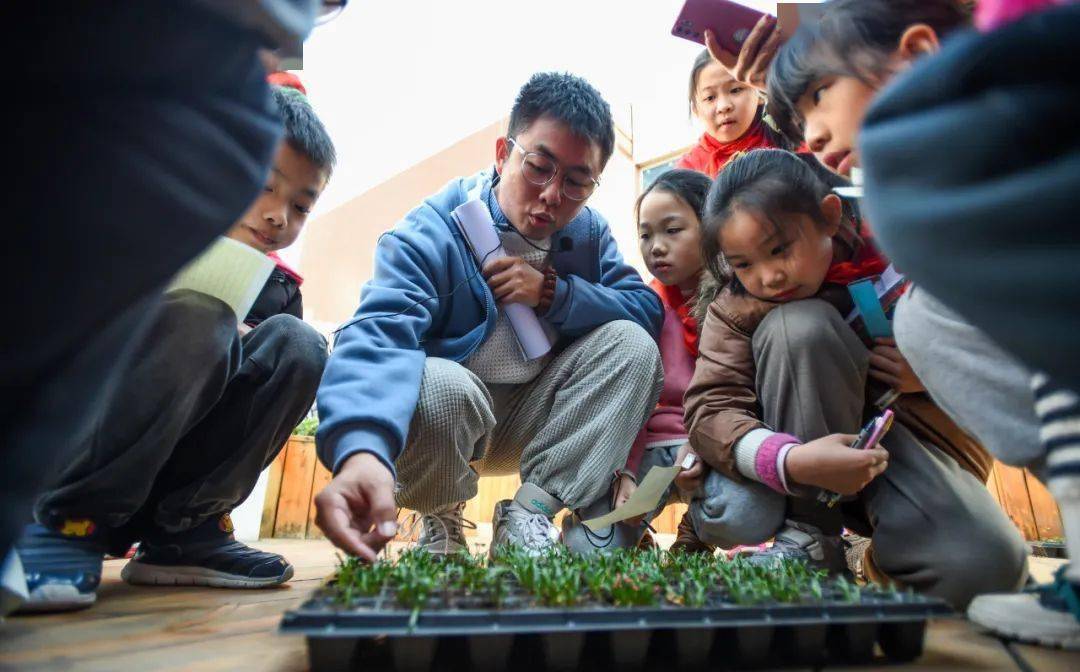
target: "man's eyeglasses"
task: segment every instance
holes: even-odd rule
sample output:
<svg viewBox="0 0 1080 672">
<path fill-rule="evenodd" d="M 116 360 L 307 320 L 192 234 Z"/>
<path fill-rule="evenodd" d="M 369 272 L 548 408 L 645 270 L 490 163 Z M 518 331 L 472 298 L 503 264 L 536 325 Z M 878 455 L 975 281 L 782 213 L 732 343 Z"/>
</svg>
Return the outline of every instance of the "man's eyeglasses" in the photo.
<svg viewBox="0 0 1080 672">
<path fill-rule="evenodd" d="M 558 174 L 560 167 L 553 159 L 541 153 L 528 151 L 512 138 L 507 138 L 513 148 L 519 149 L 523 155 L 521 170 L 526 180 L 537 186 L 547 186 Z M 575 201 L 583 201 L 589 198 L 595 189 L 600 184 L 598 179 L 583 171 L 576 169 L 564 171 L 560 194 L 569 199 Z"/>
</svg>

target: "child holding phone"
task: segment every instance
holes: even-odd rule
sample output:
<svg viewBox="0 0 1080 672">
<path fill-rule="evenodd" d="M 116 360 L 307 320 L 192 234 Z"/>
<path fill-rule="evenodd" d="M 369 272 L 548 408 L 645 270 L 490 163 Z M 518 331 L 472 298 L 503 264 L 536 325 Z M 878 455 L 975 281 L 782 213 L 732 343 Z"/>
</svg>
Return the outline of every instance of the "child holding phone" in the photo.
<svg viewBox="0 0 1080 672">
<path fill-rule="evenodd" d="M 807 164 L 789 151 L 760 150 L 734 160 L 721 172 L 710 192 L 703 219 L 702 246 L 707 269 L 724 286 L 706 312 L 695 372 L 685 397 L 686 421 L 693 450 L 711 467 L 734 481 L 759 481 L 786 498 L 788 520 L 771 549 L 756 559 L 798 558 L 838 572 L 846 565 L 839 533 L 845 527 L 873 540 L 869 551 L 860 559 L 866 577 L 877 582 L 895 582 L 964 606 L 980 591 L 1015 589 L 1026 577 L 1025 545 L 974 472 L 990 468 L 984 452 L 948 423 L 930 423 L 932 404 L 921 394 L 904 395 L 893 405 L 898 419 L 879 447 L 856 451 L 849 448 L 866 417 L 868 402 L 884 391 L 866 377 L 872 354 L 843 319 L 851 307 L 846 282 L 880 272 L 882 257 L 843 215 L 842 204 Z M 834 509 L 815 501 L 820 488 L 856 498 Z"/>
<path fill-rule="evenodd" d="M 636 483 L 654 466 L 666 467 L 682 463 L 686 455 L 693 452 L 684 423 L 683 398 L 694 371 L 698 352 L 699 324 L 691 312 L 704 268 L 700 242 L 700 222 L 711 180 L 700 172 L 678 169 L 661 174 L 640 196 L 635 207 L 641 255 L 654 279 L 649 285 L 661 296 L 665 316 L 658 343 L 664 371 L 664 382 L 658 403 L 634 443 L 625 467 L 620 473 L 614 492 L 614 508 L 622 505 L 636 489 Z M 679 498 L 690 503 L 679 525 L 672 551 L 713 553 L 717 547 L 728 548 L 738 545 L 741 539 L 754 539 L 754 543 L 765 541 L 778 530 L 783 521 L 783 498 L 759 483 L 736 483 L 706 468 L 699 459 L 676 477 L 675 486 L 647 518 L 653 519 L 669 502 Z M 629 520 L 619 532 L 619 545 L 637 544 L 645 529 L 641 521 Z M 564 530 L 564 538 L 573 548 L 585 539 L 584 531 Z M 600 509 L 584 514 L 583 519 L 607 512 Z"/>
</svg>

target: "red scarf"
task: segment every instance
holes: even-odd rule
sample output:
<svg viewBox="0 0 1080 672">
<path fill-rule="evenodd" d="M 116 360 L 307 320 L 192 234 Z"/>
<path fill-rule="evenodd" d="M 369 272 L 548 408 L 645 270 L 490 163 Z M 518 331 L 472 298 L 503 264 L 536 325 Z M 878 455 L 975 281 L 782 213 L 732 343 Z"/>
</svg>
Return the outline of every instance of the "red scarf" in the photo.
<svg viewBox="0 0 1080 672">
<path fill-rule="evenodd" d="M 766 134 L 762 121 L 758 118 L 750 128 L 739 138 L 733 141 L 724 143 L 705 133 L 700 138 L 698 144 L 679 160 L 676 167 L 695 170 L 714 178 L 727 163 L 738 155 L 754 149 L 774 147 Z"/>
<path fill-rule="evenodd" d="M 833 263 L 827 272 L 824 282 L 846 286 L 854 281 L 880 275 L 886 270 L 890 263 L 880 252 L 869 237 L 863 237 L 863 244 L 856 252 L 852 259 L 848 261 Z"/>
<path fill-rule="evenodd" d="M 655 278 L 649 285 L 659 295 L 665 308 L 673 310 L 678 316 L 682 324 L 683 329 L 684 343 L 689 353 L 696 358 L 698 354 L 698 334 L 697 323 L 691 313 L 692 306 L 683 295 L 680 289 L 676 286 L 666 286 Z"/>
</svg>

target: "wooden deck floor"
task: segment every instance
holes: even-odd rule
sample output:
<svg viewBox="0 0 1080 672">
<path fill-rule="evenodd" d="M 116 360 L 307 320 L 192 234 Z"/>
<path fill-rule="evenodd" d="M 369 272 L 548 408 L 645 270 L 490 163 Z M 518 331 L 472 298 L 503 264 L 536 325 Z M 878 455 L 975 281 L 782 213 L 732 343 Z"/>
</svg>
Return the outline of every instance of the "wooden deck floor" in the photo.
<svg viewBox="0 0 1080 672">
<path fill-rule="evenodd" d="M 138 588 L 126 585 L 118 578 L 124 560 L 108 560 L 97 604 L 87 611 L 71 614 L 14 617 L 0 624 L 0 670 L 98 670 L 112 672 L 135 669 L 139 672 L 232 670 L 293 672 L 308 669 L 303 638 L 278 635 L 276 629 L 282 613 L 305 599 L 333 569 L 336 554 L 328 542 L 312 540 L 270 540 L 257 543 L 262 548 L 284 554 L 297 568 L 292 582 L 278 589 L 243 591 L 190 588 Z M 1057 670 L 1080 671 L 1080 655 L 1023 646 L 1008 646 L 978 633 L 963 621 L 941 621 L 930 624 L 926 655 L 914 665 L 887 667 L 891 670 Z M 1033 563 L 1037 578 L 1044 579 L 1054 567 L 1054 561 L 1037 560 Z"/>
</svg>

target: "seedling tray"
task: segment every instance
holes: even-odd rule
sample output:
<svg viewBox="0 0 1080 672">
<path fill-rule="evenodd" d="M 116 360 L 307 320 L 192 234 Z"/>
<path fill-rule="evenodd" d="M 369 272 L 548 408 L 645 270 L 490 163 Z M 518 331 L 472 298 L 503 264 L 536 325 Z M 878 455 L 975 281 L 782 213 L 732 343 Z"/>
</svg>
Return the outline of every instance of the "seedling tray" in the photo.
<svg viewBox="0 0 1080 672">
<path fill-rule="evenodd" d="M 823 581 L 796 603 L 779 603 L 774 600 L 748 604 L 746 595 L 734 595 L 720 582 L 710 587 L 698 606 L 679 605 L 679 591 L 671 591 L 648 606 L 615 606 L 597 591 L 584 591 L 578 605 L 551 607 L 538 602 L 535 585 L 528 589 L 510 572 L 494 609 L 490 595 L 445 581 L 411 608 L 403 608 L 397 585 L 387 579 L 375 595 L 343 598 L 340 586 L 331 585 L 282 619 L 282 632 L 307 636 L 311 670 L 395 669 L 404 672 L 423 670 L 507 670 L 680 669 L 691 670 L 820 665 L 827 663 L 864 663 L 874 660 L 878 649 L 886 659 L 898 662 L 911 661 L 921 656 L 927 619 L 953 615 L 942 601 L 888 590 L 858 589 L 844 582 Z"/>
</svg>

